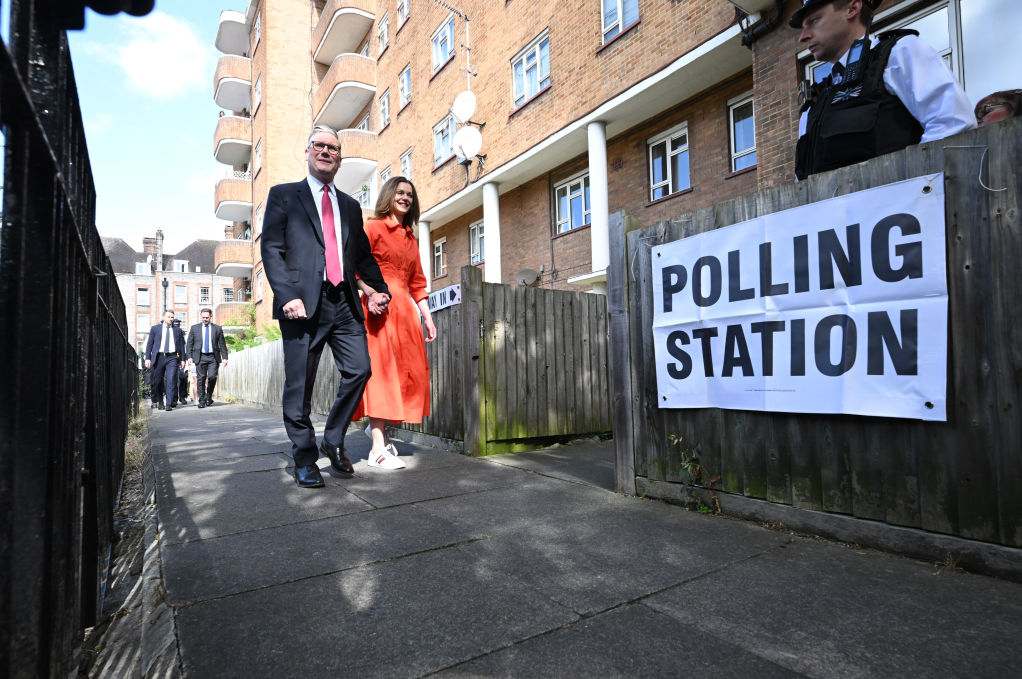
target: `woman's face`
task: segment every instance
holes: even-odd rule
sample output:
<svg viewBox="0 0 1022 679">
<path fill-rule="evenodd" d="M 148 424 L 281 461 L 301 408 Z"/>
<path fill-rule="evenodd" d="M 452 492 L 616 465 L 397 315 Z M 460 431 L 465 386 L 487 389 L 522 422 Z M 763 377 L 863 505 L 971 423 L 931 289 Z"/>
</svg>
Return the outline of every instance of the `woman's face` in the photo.
<svg viewBox="0 0 1022 679">
<path fill-rule="evenodd" d="M 405 215 L 412 207 L 414 195 L 412 186 L 408 183 L 400 182 L 397 187 L 390 207 L 391 213 L 398 221 L 402 221 Z"/>
</svg>

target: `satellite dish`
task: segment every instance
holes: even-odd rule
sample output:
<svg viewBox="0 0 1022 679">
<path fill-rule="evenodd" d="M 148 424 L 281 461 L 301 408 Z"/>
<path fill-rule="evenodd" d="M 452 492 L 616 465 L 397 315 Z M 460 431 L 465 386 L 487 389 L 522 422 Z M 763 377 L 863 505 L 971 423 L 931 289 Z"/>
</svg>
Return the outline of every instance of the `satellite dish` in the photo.
<svg viewBox="0 0 1022 679">
<path fill-rule="evenodd" d="M 473 159 L 479 152 L 482 145 L 482 139 L 480 131 L 474 127 L 467 126 L 460 129 L 455 133 L 453 141 L 454 150 L 461 159 Z"/>
<path fill-rule="evenodd" d="M 470 89 L 460 93 L 456 98 L 451 109 L 451 113 L 459 124 L 464 124 L 471 119 L 476 110 L 476 98 Z"/>
<path fill-rule="evenodd" d="M 516 282 L 521 285 L 526 286 L 531 285 L 537 281 L 539 277 L 539 273 L 537 271 L 530 269 L 523 269 L 516 273 L 515 276 Z"/>
</svg>

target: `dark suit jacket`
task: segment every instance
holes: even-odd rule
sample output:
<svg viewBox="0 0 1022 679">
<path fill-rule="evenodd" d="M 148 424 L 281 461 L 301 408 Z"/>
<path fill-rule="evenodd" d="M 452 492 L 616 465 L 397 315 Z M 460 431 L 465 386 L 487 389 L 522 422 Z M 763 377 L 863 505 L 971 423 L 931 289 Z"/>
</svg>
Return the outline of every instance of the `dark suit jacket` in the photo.
<svg viewBox="0 0 1022 679">
<path fill-rule="evenodd" d="M 284 319 L 282 306 L 294 299 L 302 299 L 308 318 L 317 311 L 325 268 L 325 248 L 319 210 L 307 180 L 277 185 L 270 189 L 266 202 L 261 240 L 261 253 L 266 276 L 274 295 L 273 318 Z M 363 227 L 361 207 L 353 198 L 334 188 L 338 200 L 342 237 L 342 261 L 344 280 L 341 287 L 349 298 L 355 316 L 365 322 L 356 284 L 356 275 L 378 292 L 389 293 Z"/>
<path fill-rule="evenodd" d="M 150 360 L 155 367 L 157 355 L 161 350 L 163 345 L 163 329 L 167 326 L 161 323 L 152 327 L 149 334 L 146 347 L 144 354 L 144 360 Z M 178 361 L 184 361 L 185 341 L 184 335 L 181 329 L 176 326 L 172 326 L 173 336 L 176 352 L 178 356 Z"/>
<path fill-rule="evenodd" d="M 201 357 L 203 341 L 203 322 L 191 326 L 187 340 L 186 351 L 187 357 L 192 359 L 194 363 L 198 363 Z M 219 363 L 226 359 L 228 355 L 228 349 L 221 326 L 210 322 L 210 342 L 215 361 Z"/>
</svg>

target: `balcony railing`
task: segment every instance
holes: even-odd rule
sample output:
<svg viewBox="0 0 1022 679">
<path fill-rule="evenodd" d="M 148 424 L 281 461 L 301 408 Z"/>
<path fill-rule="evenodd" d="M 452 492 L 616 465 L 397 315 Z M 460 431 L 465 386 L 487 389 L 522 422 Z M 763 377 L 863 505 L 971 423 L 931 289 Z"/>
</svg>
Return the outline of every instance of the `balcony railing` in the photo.
<svg viewBox="0 0 1022 679">
<path fill-rule="evenodd" d="M 328 0 L 313 31 L 312 44 L 315 50 L 313 59 L 324 65 L 330 65 L 337 56 L 344 53 L 355 53 L 376 20 L 372 3 L 367 0 Z"/>
<path fill-rule="evenodd" d="M 337 129 L 343 129 L 351 126 L 355 118 L 373 99 L 376 91 L 376 60 L 356 54 L 342 54 L 334 59 L 330 68 L 324 77 L 317 91 L 314 102 L 315 120 L 316 124 L 324 124 Z"/>
<path fill-rule="evenodd" d="M 214 156 L 218 162 L 231 166 L 246 165 L 250 160 L 252 144 L 252 126 L 250 118 L 239 116 L 228 115 L 219 117 L 214 136 Z"/>
<path fill-rule="evenodd" d="M 216 275 L 237 278 L 245 278 L 251 275 L 253 258 L 252 251 L 252 240 L 225 240 L 218 243 L 214 252 L 214 265 Z"/>
<path fill-rule="evenodd" d="M 252 211 L 252 189 L 251 172 L 233 171 L 217 182 L 214 195 L 215 211 L 217 219 L 234 222 L 251 221 Z"/>
<path fill-rule="evenodd" d="M 216 48 L 222 53 L 243 56 L 247 56 L 249 49 L 249 37 L 250 27 L 246 19 L 245 13 L 232 10 L 221 11 L 215 43 Z"/>
<path fill-rule="evenodd" d="M 251 60 L 245 57 L 234 55 L 224 55 L 218 62 L 214 77 L 214 101 L 222 108 L 232 111 L 240 111 L 250 108 L 251 96 Z"/>
</svg>

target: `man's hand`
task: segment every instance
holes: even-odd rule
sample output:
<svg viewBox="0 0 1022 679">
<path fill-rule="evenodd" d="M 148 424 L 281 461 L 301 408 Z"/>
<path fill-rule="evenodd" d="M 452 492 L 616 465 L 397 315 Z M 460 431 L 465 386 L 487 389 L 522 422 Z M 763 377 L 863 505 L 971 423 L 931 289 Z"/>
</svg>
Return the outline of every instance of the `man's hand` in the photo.
<svg viewBox="0 0 1022 679">
<path fill-rule="evenodd" d="M 224 359 L 222 362 L 222 367 L 226 367 L 228 364 L 228 359 Z"/>
<path fill-rule="evenodd" d="M 306 319 L 307 316 L 303 301 L 300 299 L 295 299 L 288 302 L 282 307 L 285 317 L 290 320 L 299 320 Z"/>
<path fill-rule="evenodd" d="M 374 292 L 369 295 L 367 305 L 371 314 L 376 315 L 380 315 L 385 314 L 391 297 L 385 293 Z"/>
<path fill-rule="evenodd" d="M 145 367 L 147 368 L 151 368 L 151 361 L 149 360 L 145 360 Z"/>
</svg>

